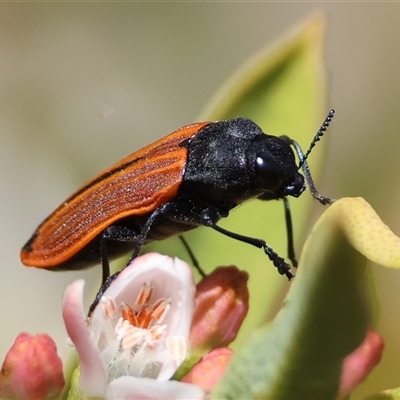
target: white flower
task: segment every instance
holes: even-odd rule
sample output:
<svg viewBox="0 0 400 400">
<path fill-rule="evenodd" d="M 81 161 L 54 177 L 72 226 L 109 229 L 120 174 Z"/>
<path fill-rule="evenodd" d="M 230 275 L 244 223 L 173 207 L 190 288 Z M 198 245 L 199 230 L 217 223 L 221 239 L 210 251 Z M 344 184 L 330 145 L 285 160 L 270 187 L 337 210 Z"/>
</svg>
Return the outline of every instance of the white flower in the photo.
<svg viewBox="0 0 400 400">
<path fill-rule="evenodd" d="M 121 272 L 106 291 L 87 323 L 82 302 L 84 281 L 79 279 L 66 288 L 63 300 L 63 315 L 67 331 L 78 353 L 80 364 L 79 389 L 85 396 L 112 399 L 140 399 L 204 398 L 204 392 L 196 386 L 169 380 L 186 357 L 188 349 L 188 337 L 193 314 L 195 287 L 191 268 L 183 261 L 154 253 L 150 253 L 138 258 Z"/>
</svg>

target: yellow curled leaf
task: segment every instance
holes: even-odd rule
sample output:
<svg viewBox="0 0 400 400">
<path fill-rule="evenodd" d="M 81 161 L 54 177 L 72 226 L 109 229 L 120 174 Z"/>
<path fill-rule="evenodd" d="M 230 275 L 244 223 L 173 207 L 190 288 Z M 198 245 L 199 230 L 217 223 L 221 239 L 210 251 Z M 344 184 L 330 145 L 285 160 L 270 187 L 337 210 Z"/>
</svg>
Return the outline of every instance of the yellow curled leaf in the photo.
<svg viewBox="0 0 400 400">
<path fill-rule="evenodd" d="M 331 206 L 324 214 L 317 225 L 328 223 L 328 219 L 339 225 L 354 248 L 355 248 L 368 259 L 376 263 L 389 267 L 396 268 L 400 268 L 400 238 L 393 233 L 388 226 L 384 224 L 371 206 L 362 198 L 342 198 Z"/>
</svg>

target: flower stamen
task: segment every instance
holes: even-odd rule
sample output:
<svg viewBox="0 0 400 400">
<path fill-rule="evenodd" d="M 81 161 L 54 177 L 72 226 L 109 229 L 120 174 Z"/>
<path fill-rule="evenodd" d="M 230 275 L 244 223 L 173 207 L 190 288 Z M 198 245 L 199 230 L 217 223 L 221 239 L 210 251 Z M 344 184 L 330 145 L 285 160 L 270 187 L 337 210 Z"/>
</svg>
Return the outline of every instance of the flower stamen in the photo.
<svg viewBox="0 0 400 400">
<path fill-rule="evenodd" d="M 154 288 L 149 281 L 148 281 L 144 283 L 142 288 L 137 297 L 135 304 L 140 307 L 145 305 L 146 304 L 152 299 L 154 292 Z"/>
<path fill-rule="evenodd" d="M 130 349 L 142 345 L 148 335 L 147 331 L 143 329 L 134 327 L 130 325 L 129 325 L 125 331 L 121 340 L 120 345 L 121 346 L 123 350 Z"/>
<path fill-rule="evenodd" d="M 151 308 L 152 317 L 157 323 L 161 323 L 164 318 L 170 309 L 171 300 L 170 298 L 168 299 L 160 299 L 155 302 Z"/>
<path fill-rule="evenodd" d="M 148 331 L 149 333 L 146 345 L 149 350 L 153 350 L 156 349 L 159 344 L 163 339 L 164 338 L 166 333 L 167 327 L 166 325 L 155 325 Z"/>
<path fill-rule="evenodd" d="M 179 365 L 183 362 L 186 356 L 187 351 L 187 347 L 186 342 L 183 336 L 171 336 L 166 339 L 167 348 L 171 356 L 175 362 Z"/>
<path fill-rule="evenodd" d="M 152 321 L 152 315 L 149 309 L 149 307 L 143 307 L 142 309 L 138 311 L 136 315 L 138 322 L 138 326 L 142 328 L 147 329 L 149 328 Z"/>
<path fill-rule="evenodd" d="M 120 308 L 122 317 L 125 322 L 125 320 L 127 321 L 133 326 L 139 326 L 139 322 L 136 315 L 134 311 L 131 307 L 124 303 L 121 303 L 121 304 Z"/>
<path fill-rule="evenodd" d="M 100 302 L 102 306 L 103 313 L 104 319 L 108 319 L 112 318 L 115 314 L 117 310 L 117 305 L 114 299 L 109 297 L 103 296 L 102 295 Z"/>
</svg>

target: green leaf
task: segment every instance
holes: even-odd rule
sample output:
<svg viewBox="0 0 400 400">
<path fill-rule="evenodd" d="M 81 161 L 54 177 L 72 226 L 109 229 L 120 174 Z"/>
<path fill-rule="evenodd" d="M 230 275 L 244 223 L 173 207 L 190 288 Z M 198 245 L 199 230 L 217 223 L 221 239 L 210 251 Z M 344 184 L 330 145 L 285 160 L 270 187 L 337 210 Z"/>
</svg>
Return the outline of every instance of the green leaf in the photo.
<svg viewBox="0 0 400 400">
<path fill-rule="evenodd" d="M 297 275 L 282 309 L 272 324 L 261 328 L 252 335 L 233 358 L 222 380 L 212 394 L 215 399 L 249 398 L 258 399 L 333 398 L 337 396 L 343 358 L 354 350 L 364 340 L 369 320 L 369 315 L 363 282 L 364 267 L 368 258 L 383 265 L 395 268 L 400 268 L 400 241 L 379 218 L 369 204 L 360 198 L 345 198 L 334 203 L 322 216 L 315 226 L 305 245 Z"/>
<path fill-rule="evenodd" d="M 78 366 L 72 373 L 71 377 L 70 375 L 69 387 L 66 398 L 68 400 L 89 400 L 89 398 L 82 394 L 79 388 L 79 383 L 80 369 Z"/>
<path fill-rule="evenodd" d="M 257 55 L 232 76 L 202 114 L 200 120 L 219 120 L 239 116 L 248 117 L 260 125 L 264 132 L 278 136 L 284 134 L 291 136 L 306 149 L 323 120 L 328 109 L 326 105 L 326 86 L 324 58 L 323 50 L 324 46 L 326 22 L 325 18 L 318 16 L 307 21 L 280 40 Z M 240 334 L 242 337 L 265 320 L 287 280 L 279 274 L 262 251 L 243 243 L 237 242 L 209 229 L 201 228 L 190 232 L 185 235 L 204 270 L 212 270 L 218 265 L 234 264 L 249 271 L 250 275 L 249 287 L 251 295 L 250 304 L 250 314 L 243 326 Z M 270 246 L 282 256 L 286 256 L 286 230 L 282 203 L 277 201 L 253 201 L 232 212 L 228 218 L 220 221 L 220 225 L 232 231 L 251 236 L 265 239 Z M 296 242 L 309 219 L 310 208 L 313 203 L 311 198 L 305 194 L 291 203 Z M 312 153 L 310 165 L 314 175 L 318 172 L 317 165 L 323 155 L 322 146 Z M 151 248 L 161 252 L 171 252 L 171 244 L 178 246 L 178 240 L 164 241 Z M 180 245 L 174 253 L 189 259 Z"/>
</svg>

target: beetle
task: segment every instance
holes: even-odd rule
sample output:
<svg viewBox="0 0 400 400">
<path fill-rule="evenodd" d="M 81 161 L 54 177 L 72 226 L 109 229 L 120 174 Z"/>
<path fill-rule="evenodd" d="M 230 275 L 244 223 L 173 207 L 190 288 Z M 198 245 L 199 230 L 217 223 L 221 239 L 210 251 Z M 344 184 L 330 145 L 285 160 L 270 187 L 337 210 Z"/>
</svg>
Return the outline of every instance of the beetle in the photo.
<svg viewBox="0 0 400 400">
<path fill-rule="evenodd" d="M 263 200 L 284 199 L 288 241 L 288 258 L 297 266 L 294 254 L 291 216 L 287 196 L 298 197 L 304 192 L 306 180 L 313 197 L 323 204 L 329 204 L 335 201 L 319 194 L 314 185 L 306 160 L 311 150 L 329 125 L 335 110 L 331 110 L 305 154 L 294 140 L 286 136 L 275 137 L 264 133 L 259 126 L 249 119 L 240 117 L 216 122 L 201 122 L 184 126 L 150 145 L 122 159 L 87 182 L 73 194 L 42 222 L 22 249 L 20 257 L 23 265 L 56 270 L 85 268 L 101 262 L 103 270 L 103 286 L 109 275 L 109 261 L 131 251 L 131 260 L 139 255 L 143 245 L 151 241 L 164 239 L 200 226 L 208 226 L 227 236 L 263 249 L 280 273 L 292 278 L 289 264 L 262 240 L 249 237 L 223 229 L 217 224 L 220 219 L 228 217 L 230 211 L 243 202 L 255 198 Z M 300 160 L 297 166 L 293 148 Z M 304 175 L 298 173 L 301 168 Z"/>
</svg>

